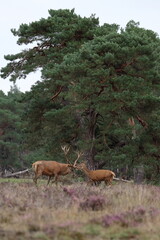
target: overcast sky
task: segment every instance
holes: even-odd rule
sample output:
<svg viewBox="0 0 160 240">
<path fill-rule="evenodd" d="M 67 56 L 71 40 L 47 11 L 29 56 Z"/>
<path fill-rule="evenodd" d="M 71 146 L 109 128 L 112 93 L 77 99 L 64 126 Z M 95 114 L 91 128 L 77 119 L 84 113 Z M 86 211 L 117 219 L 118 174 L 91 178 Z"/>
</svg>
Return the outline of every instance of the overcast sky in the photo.
<svg viewBox="0 0 160 240">
<path fill-rule="evenodd" d="M 10 29 L 14 28 L 18 28 L 20 24 L 24 23 L 28 23 L 39 20 L 41 18 L 46 18 L 49 16 L 48 11 L 50 9 L 75 9 L 75 13 L 79 15 L 88 17 L 94 14 L 99 18 L 100 24 L 107 23 L 111 24 L 114 23 L 118 24 L 124 28 L 128 21 L 133 20 L 137 22 L 140 22 L 140 26 L 145 28 L 150 29 L 156 32 L 160 35 L 160 0 L 92 0 L 1 0 L 0 15 L 0 31 L 1 35 L 0 40 L 0 68 L 6 65 L 7 63 L 4 59 L 4 55 L 15 53 L 18 53 L 23 47 L 16 44 L 17 39 L 11 33 Z M 31 85 L 36 81 L 40 79 L 40 75 L 38 73 L 34 74 L 30 74 L 26 79 L 18 80 L 16 84 L 20 90 L 24 92 L 30 89 Z M 0 78 L 0 90 L 2 90 L 6 93 L 9 91 L 12 84 L 9 80 L 6 79 L 4 80 Z"/>
</svg>

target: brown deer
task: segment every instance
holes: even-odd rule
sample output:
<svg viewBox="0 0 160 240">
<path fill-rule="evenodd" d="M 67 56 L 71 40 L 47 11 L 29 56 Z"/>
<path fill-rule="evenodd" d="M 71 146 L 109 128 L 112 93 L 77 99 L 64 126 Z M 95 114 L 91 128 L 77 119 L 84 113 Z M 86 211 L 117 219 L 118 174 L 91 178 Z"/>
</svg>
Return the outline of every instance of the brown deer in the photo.
<svg viewBox="0 0 160 240">
<path fill-rule="evenodd" d="M 32 168 L 34 171 L 35 175 L 33 179 L 36 185 L 37 183 L 37 179 L 41 176 L 43 175 L 48 176 L 48 180 L 47 185 L 49 184 L 52 177 L 54 177 L 54 181 L 52 181 L 57 183 L 55 184 L 57 184 L 59 176 L 61 175 L 63 176 L 68 174 L 71 173 L 74 166 L 81 155 L 80 153 L 77 153 L 77 159 L 76 159 L 74 164 L 71 164 L 68 159 L 67 157 L 67 153 L 68 153 L 70 148 L 68 148 L 65 146 L 63 147 L 61 147 L 64 152 L 67 162 L 68 163 L 61 163 L 54 161 L 46 161 L 42 160 L 40 161 L 36 161 L 36 162 L 32 164 Z"/>
<path fill-rule="evenodd" d="M 76 165 L 76 169 L 83 171 L 87 176 L 89 178 L 89 182 L 96 184 L 98 182 L 104 181 L 106 185 L 110 185 L 112 181 L 115 176 L 115 173 L 109 170 L 90 170 L 87 168 L 85 163 L 81 163 Z"/>
</svg>

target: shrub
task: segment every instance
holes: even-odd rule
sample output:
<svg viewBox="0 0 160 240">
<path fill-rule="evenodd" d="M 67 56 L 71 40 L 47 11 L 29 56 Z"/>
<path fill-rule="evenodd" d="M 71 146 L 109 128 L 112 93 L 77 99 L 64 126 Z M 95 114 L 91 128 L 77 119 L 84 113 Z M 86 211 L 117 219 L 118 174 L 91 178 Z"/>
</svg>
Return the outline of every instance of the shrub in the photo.
<svg viewBox="0 0 160 240">
<path fill-rule="evenodd" d="M 105 196 L 90 195 L 92 196 L 87 197 L 87 199 L 80 203 L 80 208 L 84 210 L 94 210 L 92 211 L 102 210 L 105 206 L 106 205 L 106 201 L 104 197 Z"/>
</svg>

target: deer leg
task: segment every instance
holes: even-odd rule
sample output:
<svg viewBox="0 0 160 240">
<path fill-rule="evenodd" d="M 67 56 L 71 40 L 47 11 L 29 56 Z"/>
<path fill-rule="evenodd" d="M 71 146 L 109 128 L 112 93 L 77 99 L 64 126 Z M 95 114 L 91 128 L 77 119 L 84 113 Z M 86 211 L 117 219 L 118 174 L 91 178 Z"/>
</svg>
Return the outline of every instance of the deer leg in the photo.
<svg viewBox="0 0 160 240">
<path fill-rule="evenodd" d="M 55 181 L 55 178 L 54 177 L 56 176 L 52 175 L 53 179 L 51 183 L 52 185 Z"/>
<path fill-rule="evenodd" d="M 95 186 L 96 186 L 100 185 L 101 181 L 94 181 Z"/>
<path fill-rule="evenodd" d="M 112 175 L 108 180 L 108 184 L 111 186 L 112 185 L 113 177 Z"/>
<path fill-rule="evenodd" d="M 58 180 L 58 175 L 55 176 L 55 182 L 57 186 Z"/>
<path fill-rule="evenodd" d="M 108 179 L 105 179 L 105 183 L 108 187 L 109 183 Z"/>
<path fill-rule="evenodd" d="M 47 187 L 49 184 L 52 176 L 49 176 L 48 178 Z"/>
<path fill-rule="evenodd" d="M 33 181 L 37 186 L 37 179 L 42 175 L 40 171 L 39 173 L 35 173 L 35 175 L 33 179 Z"/>
<path fill-rule="evenodd" d="M 96 183 L 92 180 L 90 178 L 87 182 L 87 185 L 92 185 Z"/>
<path fill-rule="evenodd" d="M 58 179 L 58 175 L 56 173 L 55 178 L 52 182 L 53 184 L 55 182 L 57 186 Z"/>
<path fill-rule="evenodd" d="M 36 185 L 37 183 L 37 179 L 36 174 L 33 179 L 33 181 Z"/>
<path fill-rule="evenodd" d="M 105 179 L 105 183 L 107 186 L 111 186 L 111 179 Z"/>
</svg>

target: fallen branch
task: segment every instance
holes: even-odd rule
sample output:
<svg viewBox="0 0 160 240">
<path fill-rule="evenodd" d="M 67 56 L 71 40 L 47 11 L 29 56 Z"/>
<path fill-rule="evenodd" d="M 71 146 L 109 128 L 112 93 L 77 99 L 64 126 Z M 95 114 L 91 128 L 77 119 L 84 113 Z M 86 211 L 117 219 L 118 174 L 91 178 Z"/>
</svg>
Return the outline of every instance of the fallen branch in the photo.
<svg viewBox="0 0 160 240">
<path fill-rule="evenodd" d="M 7 178 L 12 177 L 19 175 L 21 175 L 25 173 L 27 173 L 31 170 L 30 169 L 26 169 L 26 170 L 21 171 L 10 174 L 4 175 L 3 178 Z"/>
<path fill-rule="evenodd" d="M 132 180 L 126 180 L 118 178 L 113 178 L 113 180 L 118 181 L 120 181 L 128 183 L 134 183 L 134 181 Z"/>
</svg>

